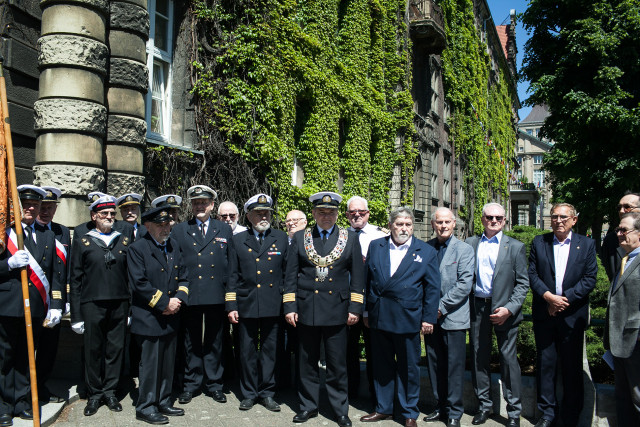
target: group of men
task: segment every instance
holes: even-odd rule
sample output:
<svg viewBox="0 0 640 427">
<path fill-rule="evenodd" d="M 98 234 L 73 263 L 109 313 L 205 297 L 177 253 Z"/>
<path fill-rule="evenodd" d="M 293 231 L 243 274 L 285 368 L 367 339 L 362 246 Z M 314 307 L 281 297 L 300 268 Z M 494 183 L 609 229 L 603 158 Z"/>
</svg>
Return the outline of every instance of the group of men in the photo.
<svg viewBox="0 0 640 427">
<path fill-rule="evenodd" d="M 91 220 L 74 228 L 73 242 L 68 229 L 52 221 L 61 192 L 53 187 L 20 186 L 25 250 L 17 250 L 14 228 L 8 230 L 7 250 L 0 255 L 0 302 L 4 309 L 0 319 L 0 426 L 10 426 L 14 416 L 30 419 L 31 409 L 19 269 L 28 267 L 40 390 L 52 401 L 61 399 L 47 391 L 45 382 L 52 369 L 62 313 L 70 310 L 72 330 L 83 335 L 88 400 L 83 414 L 91 417 L 104 403 L 111 411 L 122 411 L 115 393 L 124 366 L 127 329 L 132 333 L 130 363 L 140 368 L 136 418 L 151 424 L 167 424 L 170 416 L 184 416 L 184 409 L 173 406 L 172 390 L 178 389 L 178 404 L 187 405 L 197 393 L 204 393 L 220 404 L 227 401 L 222 389 L 229 323 L 233 327 L 240 366 L 241 410 L 249 410 L 258 402 L 270 411 L 281 411 L 274 397 L 283 333 L 295 347 L 299 409 L 292 421 L 300 424 L 318 415 L 320 386 L 319 361 L 326 363 L 326 391 L 338 426 L 350 426 L 348 398 L 358 392 L 360 374 L 358 341 L 364 334 L 369 384 L 376 409 L 359 420 L 371 423 L 401 415 L 406 426 L 415 426 L 418 419 L 420 336 L 424 334 L 430 380 L 437 405 L 424 421 L 444 420 L 448 426 L 459 426 L 464 409 L 462 398 L 467 329 L 471 345 L 472 384 L 480 405 L 471 423 L 484 424 L 494 408 L 490 395 L 490 355 L 493 331 L 496 337 L 509 426 L 519 426 L 522 407 L 520 369 L 517 359 L 516 342 L 522 304 L 530 287 L 533 292 L 533 316 L 537 353 L 538 427 L 549 427 L 561 418 L 564 426 L 577 426 L 582 408 L 582 347 L 588 319 L 588 296 L 595 286 L 597 268 L 594 241 L 571 231 L 579 216 L 572 205 L 561 203 L 551 207 L 552 232 L 533 239 L 528 264 L 524 244 L 503 234 L 506 210 L 495 202 L 482 207 L 483 234 L 460 241 L 455 237 L 456 217 L 448 208 L 437 208 L 430 221 L 436 237 L 426 243 L 413 235 L 415 219 L 411 208 L 392 209 L 386 229 L 369 224 L 368 201 L 355 195 L 345 203 L 349 229 L 337 225 L 341 195 L 323 191 L 310 196 L 314 226 L 308 227 L 305 213 L 296 209 L 286 215 L 287 233 L 272 228 L 273 199 L 258 193 L 243 204 L 248 228 L 238 224 L 240 210 L 231 202 L 222 202 L 214 219 L 216 192 L 206 185 L 196 185 L 186 191 L 194 217 L 178 224 L 182 198 L 168 194 L 152 200 L 151 207 L 140 216 L 141 195 L 127 193 L 118 198 L 98 192 L 88 194 Z M 621 200 L 621 224 L 616 230 L 621 262 L 612 261 L 612 286 L 605 341 L 614 355 L 619 414 L 636 421 L 640 408 L 638 386 L 639 273 L 633 260 L 640 251 L 640 197 L 629 210 Z M 560 406 L 555 391 L 557 364 L 561 365 L 565 393 Z M 118 208 L 124 221 L 115 220 Z"/>
</svg>

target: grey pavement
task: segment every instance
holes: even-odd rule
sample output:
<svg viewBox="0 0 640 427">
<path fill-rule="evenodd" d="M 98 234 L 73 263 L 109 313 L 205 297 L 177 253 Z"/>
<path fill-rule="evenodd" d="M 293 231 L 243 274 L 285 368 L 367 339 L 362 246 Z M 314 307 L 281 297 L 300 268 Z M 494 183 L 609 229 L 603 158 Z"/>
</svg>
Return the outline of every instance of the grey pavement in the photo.
<svg viewBox="0 0 640 427">
<path fill-rule="evenodd" d="M 282 407 L 281 413 L 273 413 L 258 404 L 248 411 L 238 410 L 240 400 L 238 382 L 231 382 L 230 390 L 225 390 L 228 402 L 221 404 L 204 395 L 196 396 L 188 405 L 175 405 L 185 409 L 185 417 L 170 417 L 170 425 L 191 426 L 225 426 L 234 427 L 295 425 L 292 421 L 297 405 L 296 393 L 292 389 L 276 393 L 275 399 Z M 61 427 L 74 426 L 140 426 L 148 424 L 135 419 L 135 400 L 137 391 L 133 388 L 126 395 L 120 396 L 123 412 L 112 412 L 105 406 L 101 407 L 96 415 L 89 417 L 82 415 L 87 400 L 78 398 L 73 387 L 69 395 L 71 403 L 65 406 L 57 416 L 47 420 L 43 416 L 43 425 L 52 425 Z M 373 410 L 373 403 L 367 395 L 351 401 L 349 414 L 354 426 L 372 425 L 372 423 L 361 423 L 359 418 Z M 328 404 L 326 393 L 323 389 L 321 395 L 320 415 L 301 425 L 312 427 L 337 425 Z M 431 407 L 425 396 L 420 396 L 425 400 L 420 402 L 420 408 L 423 412 L 418 421 L 419 425 L 436 427 L 446 425 L 441 422 L 429 423 L 422 421 L 425 411 L 429 411 Z M 501 416 L 495 415 L 484 425 L 489 427 L 504 426 L 507 420 Z M 404 425 L 404 419 L 398 418 L 394 421 L 384 421 L 373 424 L 381 427 Z M 465 414 L 462 419 L 462 426 L 471 426 L 472 414 Z M 13 425 L 20 426 L 28 426 L 32 424 L 19 420 Z M 521 425 L 526 427 L 534 425 L 522 417 Z M 47 411 L 48 404 L 43 407 L 45 416 Z M 363 394 L 367 394 L 363 389 Z"/>
</svg>

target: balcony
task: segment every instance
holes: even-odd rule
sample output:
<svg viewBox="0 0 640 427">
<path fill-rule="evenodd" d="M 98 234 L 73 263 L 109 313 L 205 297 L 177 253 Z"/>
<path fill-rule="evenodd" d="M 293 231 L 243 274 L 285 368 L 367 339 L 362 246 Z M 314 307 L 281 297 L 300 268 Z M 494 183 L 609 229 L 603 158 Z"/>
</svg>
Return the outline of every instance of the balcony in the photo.
<svg viewBox="0 0 640 427">
<path fill-rule="evenodd" d="M 441 8 L 435 4 L 433 0 L 409 0 L 409 10 L 410 32 L 414 42 L 423 43 L 430 48 L 436 53 L 440 53 L 446 46 L 446 39 L 443 13 Z"/>
</svg>

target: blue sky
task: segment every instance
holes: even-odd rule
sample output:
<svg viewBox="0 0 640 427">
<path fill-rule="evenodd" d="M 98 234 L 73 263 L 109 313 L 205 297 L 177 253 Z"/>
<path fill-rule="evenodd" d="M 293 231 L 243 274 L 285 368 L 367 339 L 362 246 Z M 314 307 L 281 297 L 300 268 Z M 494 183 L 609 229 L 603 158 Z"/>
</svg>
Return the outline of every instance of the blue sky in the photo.
<svg viewBox="0 0 640 427">
<path fill-rule="evenodd" d="M 504 21 L 505 25 L 508 21 L 510 10 L 515 8 L 517 14 L 524 12 L 528 5 L 528 0 L 487 0 L 495 25 L 501 25 Z M 518 70 L 520 70 L 524 53 L 524 45 L 528 38 L 528 35 L 519 21 L 516 29 L 517 59 Z M 528 97 L 526 91 L 529 86 L 529 82 L 519 82 L 518 87 L 518 92 L 521 103 Z M 527 116 L 532 107 L 524 107 L 519 110 L 519 115 L 521 120 Z"/>
</svg>

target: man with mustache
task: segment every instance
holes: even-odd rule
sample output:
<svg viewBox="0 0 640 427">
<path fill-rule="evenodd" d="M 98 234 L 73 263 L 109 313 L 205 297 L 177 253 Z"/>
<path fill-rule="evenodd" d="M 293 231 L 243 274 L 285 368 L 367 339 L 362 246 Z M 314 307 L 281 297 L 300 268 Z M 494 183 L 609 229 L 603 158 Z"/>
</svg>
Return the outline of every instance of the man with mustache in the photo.
<svg viewBox="0 0 640 427">
<path fill-rule="evenodd" d="M 389 227 L 392 235 L 370 242 L 366 263 L 367 305 L 368 316 L 364 322 L 371 330 L 370 334 L 372 351 L 373 375 L 377 404 L 374 412 L 360 418 L 361 422 L 373 422 L 393 418 L 394 401 L 397 397 L 405 427 L 416 427 L 419 413 L 418 402 L 420 391 L 420 373 L 418 365 L 421 351 L 420 334 L 431 334 L 436 323 L 440 290 L 440 277 L 436 252 L 431 246 L 413 236 L 414 215 L 409 207 L 399 207 L 390 212 Z"/>
<path fill-rule="evenodd" d="M 246 216 L 251 225 L 249 230 L 237 234 L 233 237 L 236 256 L 235 263 L 227 288 L 225 298 L 229 321 L 237 327 L 240 349 L 240 386 L 243 399 L 240 404 L 240 410 L 249 410 L 258 400 L 268 410 L 276 412 L 280 411 L 280 407 L 274 400 L 276 351 L 280 317 L 282 310 L 282 291 L 288 245 L 287 236 L 283 231 L 272 229 L 270 224 L 273 200 L 265 194 L 258 194 L 249 199 L 244 206 Z"/>
<path fill-rule="evenodd" d="M 134 229 L 134 240 L 138 239 L 146 232 L 146 228 L 137 222 L 140 216 L 140 204 L 142 200 L 142 196 L 135 193 L 129 193 L 121 196 L 116 200 L 117 206 L 124 221 L 130 224 Z"/>
<path fill-rule="evenodd" d="M 170 236 L 173 219 L 165 206 L 146 211 L 141 218 L 148 232 L 130 246 L 127 256 L 129 271 L 128 277 L 132 298 L 132 315 L 131 332 L 135 334 L 141 345 L 141 358 L 139 378 L 139 392 L 136 404 L 136 419 L 152 424 L 168 424 L 168 416 L 184 416 L 184 409 L 174 408 L 171 394 L 180 317 L 178 313 L 186 306 L 189 294 L 189 285 L 186 266 L 183 261 L 177 242 Z"/>
</svg>

